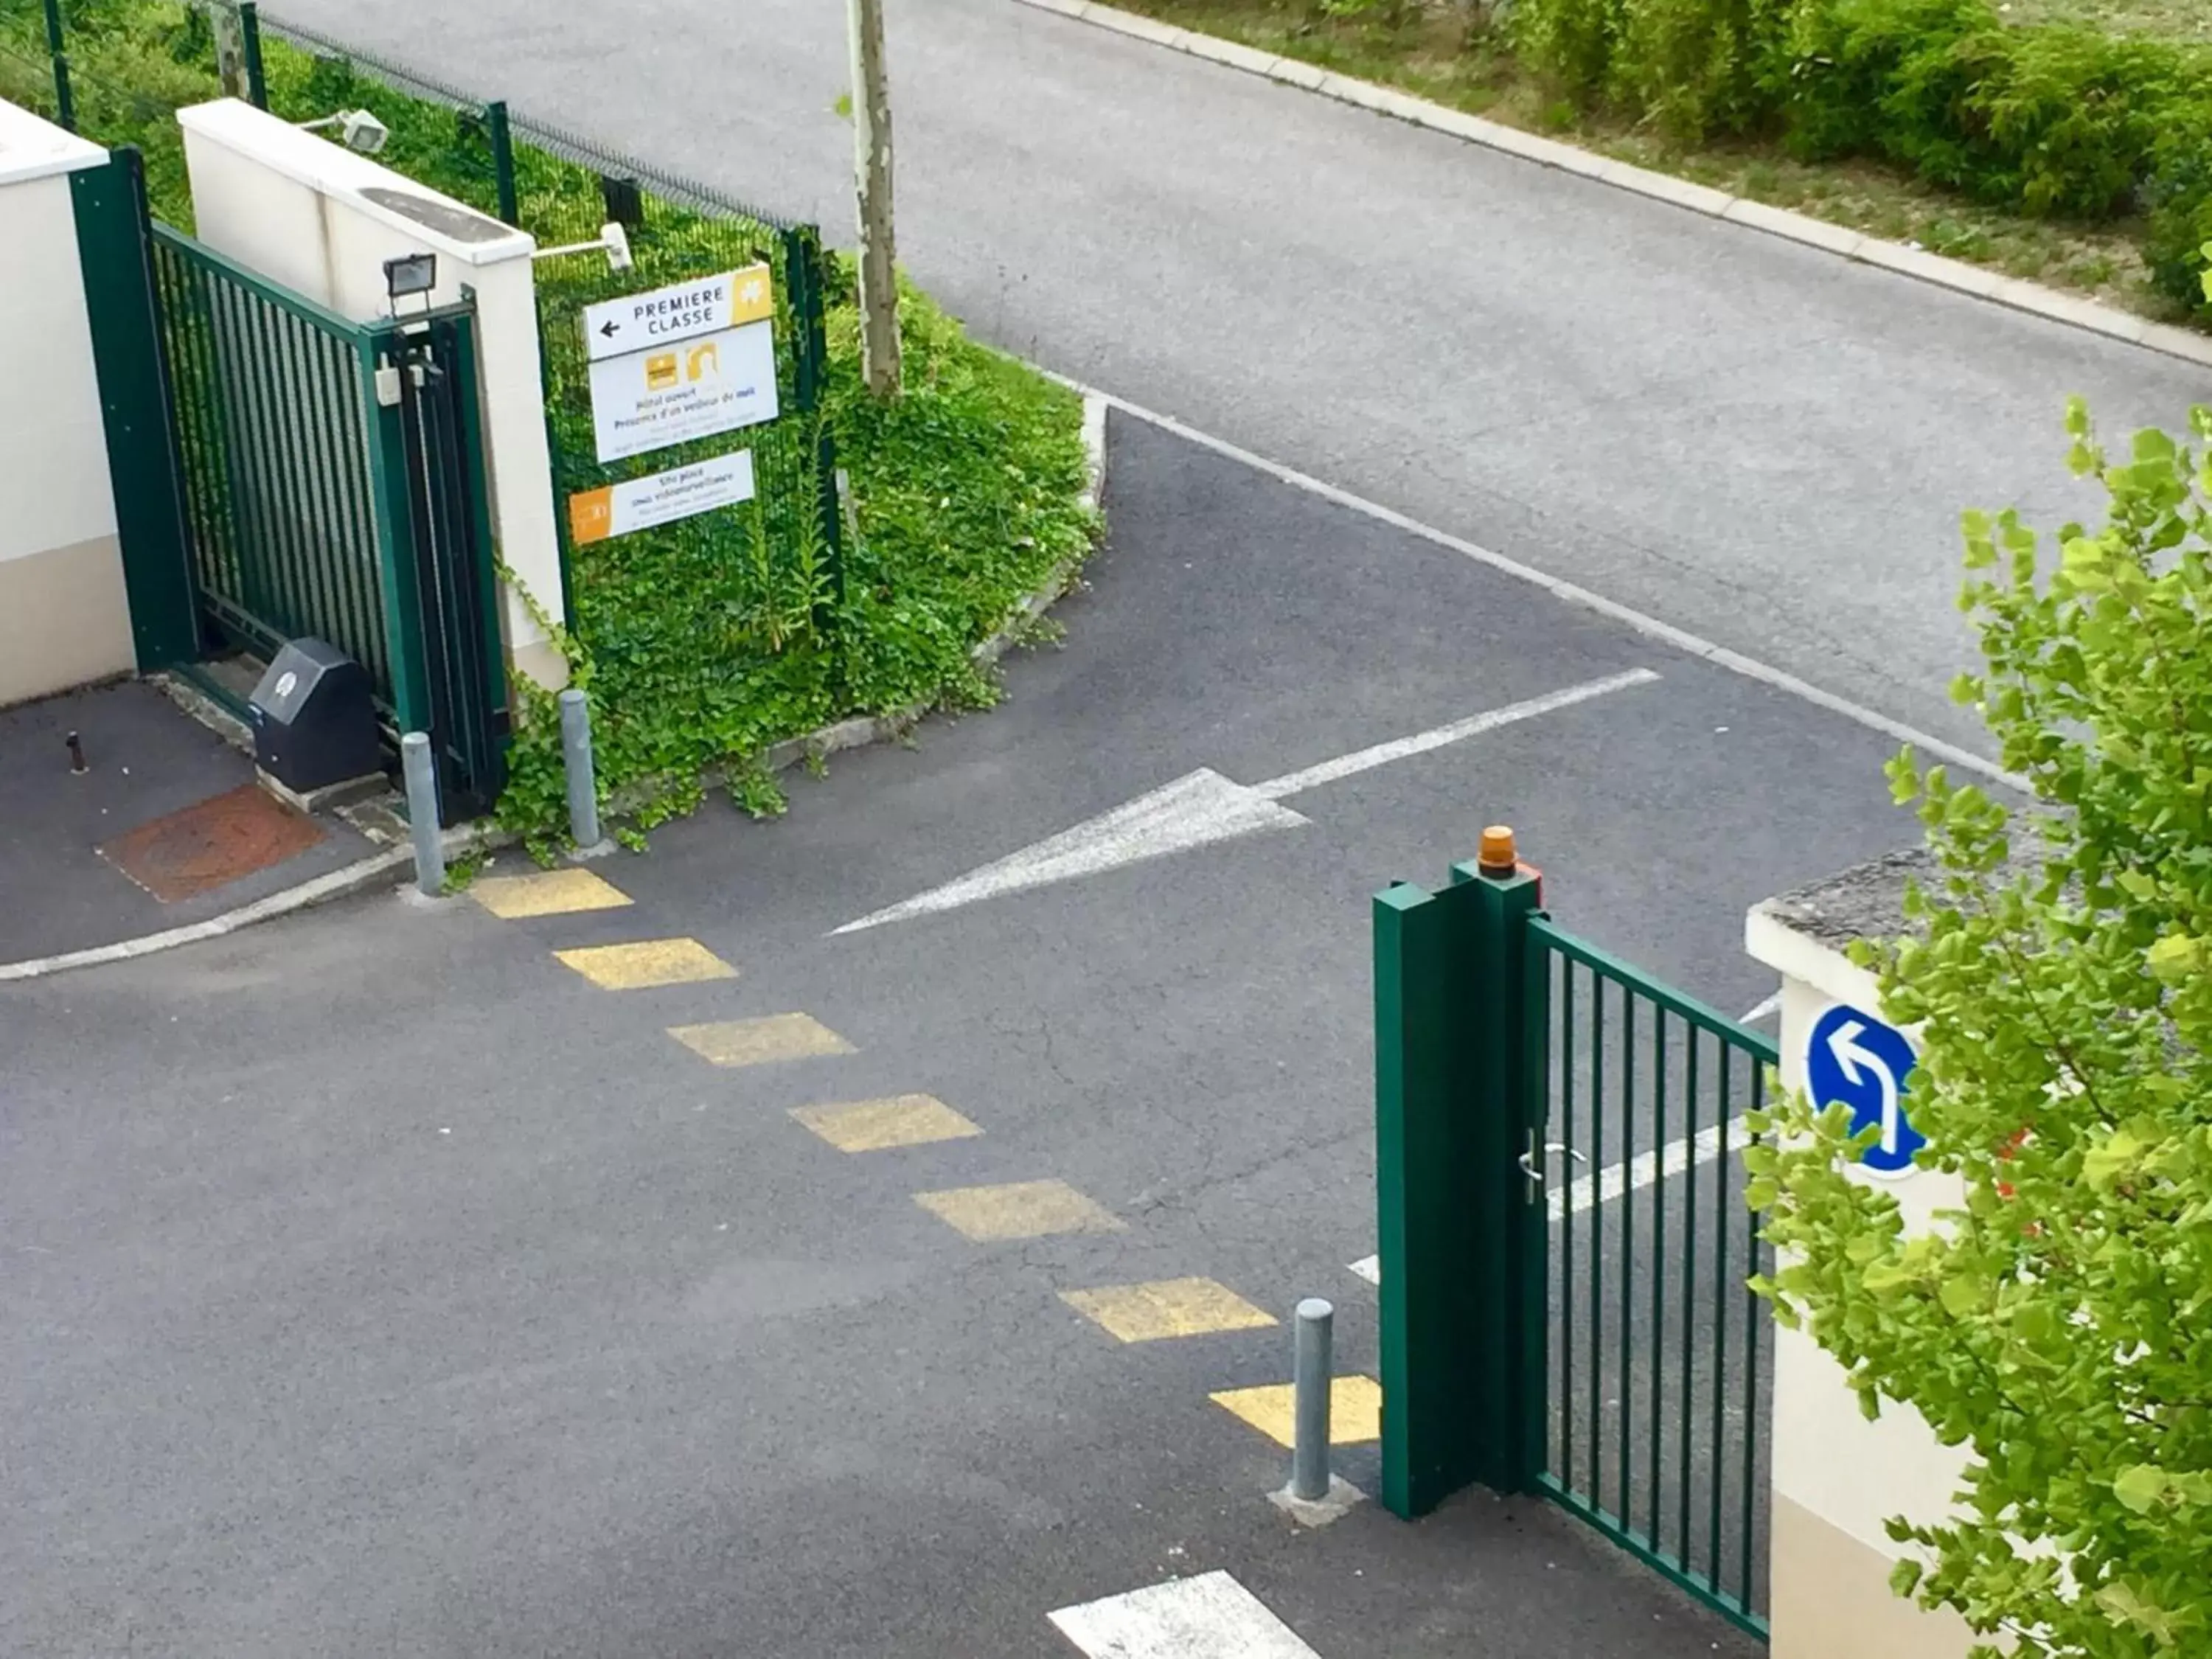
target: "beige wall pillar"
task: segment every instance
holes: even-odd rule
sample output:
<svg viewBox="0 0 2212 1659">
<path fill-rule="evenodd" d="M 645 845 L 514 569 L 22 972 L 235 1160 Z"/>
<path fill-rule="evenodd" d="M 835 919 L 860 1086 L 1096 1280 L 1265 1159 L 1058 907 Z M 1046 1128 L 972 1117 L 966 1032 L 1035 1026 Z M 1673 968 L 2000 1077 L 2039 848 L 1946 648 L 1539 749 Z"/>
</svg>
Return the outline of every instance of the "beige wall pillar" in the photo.
<svg viewBox="0 0 2212 1659">
<path fill-rule="evenodd" d="M 107 162 L 107 152 L 14 105 L 0 102 L 0 707 L 134 668 L 135 654 L 77 238 L 70 173 Z"/>
<path fill-rule="evenodd" d="M 1973 1639 L 1963 1622 L 1948 1613 L 1925 1613 L 1890 1591 L 1887 1577 L 1900 1552 L 1883 1527 L 1892 1515 L 1932 1522 L 1948 1513 L 1965 1459 L 1940 1443 L 1915 1409 L 1887 1401 L 1879 1420 L 1866 1420 L 1838 1366 L 1806 1334 L 1776 1327 L 1774 1358 L 1770 1597 L 1772 1659 L 1960 1659 Z M 1856 935 L 1887 936 L 1902 929 L 1902 888 L 1908 872 L 1926 868 L 1911 858 L 1892 858 L 1753 908 L 1747 921 L 1747 952 L 1782 975 L 1779 1042 L 1783 1085 L 1795 1093 L 1806 1086 L 1808 1040 L 1823 1012 L 1840 1003 L 1879 1019 L 1881 1005 L 1874 977 L 1851 964 L 1842 952 Z M 1925 1227 L 1932 1212 L 1961 1200 L 1956 1177 L 1915 1172 L 1887 1182 L 1911 1226 Z"/>
<path fill-rule="evenodd" d="M 500 554 L 538 608 L 556 623 L 563 621 L 557 532 L 545 428 L 531 255 L 534 240 L 352 151 L 233 99 L 179 110 L 198 237 L 213 249 L 349 319 L 366 322 L 389 314 L 383 261 L 426 250 L 439 256 L 438 304 L 459 302 L 465 287 L 474 292 L 478 329 L 481 401 L 493 532 Z M 516 592 L 503 592 L 502 625 L 513 666 L 551 690 L 566 683 L 565 664 Z"/>
</svg>

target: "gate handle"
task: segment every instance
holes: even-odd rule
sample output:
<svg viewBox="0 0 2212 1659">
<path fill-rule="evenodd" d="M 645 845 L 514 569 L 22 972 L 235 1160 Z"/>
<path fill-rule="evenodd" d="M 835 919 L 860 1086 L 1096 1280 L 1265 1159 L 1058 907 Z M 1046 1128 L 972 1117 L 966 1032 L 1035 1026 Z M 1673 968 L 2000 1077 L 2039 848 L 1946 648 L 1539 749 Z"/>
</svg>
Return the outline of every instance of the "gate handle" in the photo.
<svg viewBox="0 0 2212 1659">
<path fill-rule="evenodd" d="M 1529 1197 L 1533 1202 L 1535 1191 L 1542 1188 L 1547 1177 L 1534 1166 L 1539 1150 L 1535 1132 L 1531 1131 L 1528 1137 L 1529 1147 L 1516 1160 L 1524 1176 L 1533 1185 Z M 1576 1162 L 1587 1164 L 1588 1158 L 1583 1152 L 1560 1142 L 1543 1142 L 1540 1150 L 1547 1158 L 1553 1152 L 1565 1152 Z"/>
</svg>

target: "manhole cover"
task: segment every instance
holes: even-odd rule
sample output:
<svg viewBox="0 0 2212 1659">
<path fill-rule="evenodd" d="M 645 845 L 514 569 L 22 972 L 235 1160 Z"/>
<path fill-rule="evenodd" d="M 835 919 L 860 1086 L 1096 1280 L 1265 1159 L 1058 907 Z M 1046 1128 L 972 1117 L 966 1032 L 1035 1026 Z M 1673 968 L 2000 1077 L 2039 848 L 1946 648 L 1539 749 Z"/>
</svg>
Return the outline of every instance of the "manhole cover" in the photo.
<svg viewBox="0 0 2212 1659">
<path fill-rule="evenodd" d="M 323 839 L 324 830 L 311 818 L 250 783 L 149 823 L 98 848 L 100 854 L 162 903 L 173 902 L 213 889 L 295 857 Z"/>
</svg>

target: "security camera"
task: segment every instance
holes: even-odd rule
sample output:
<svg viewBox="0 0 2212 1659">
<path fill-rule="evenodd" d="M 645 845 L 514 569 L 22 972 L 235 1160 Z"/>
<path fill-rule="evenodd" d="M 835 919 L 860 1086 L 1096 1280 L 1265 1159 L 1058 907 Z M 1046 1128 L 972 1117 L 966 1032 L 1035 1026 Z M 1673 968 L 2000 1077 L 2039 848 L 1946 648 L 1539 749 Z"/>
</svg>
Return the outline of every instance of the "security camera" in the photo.
<svg viewBox="0 0 2212 1659">
<path fill-rule="evenodd" d="M 634 261 L 625 228 L 621 223 L 611 222 L 602 225 L 601 239 L 605 249 L 610 270 L 617 272 L 633 268 Z"/>
</svg>

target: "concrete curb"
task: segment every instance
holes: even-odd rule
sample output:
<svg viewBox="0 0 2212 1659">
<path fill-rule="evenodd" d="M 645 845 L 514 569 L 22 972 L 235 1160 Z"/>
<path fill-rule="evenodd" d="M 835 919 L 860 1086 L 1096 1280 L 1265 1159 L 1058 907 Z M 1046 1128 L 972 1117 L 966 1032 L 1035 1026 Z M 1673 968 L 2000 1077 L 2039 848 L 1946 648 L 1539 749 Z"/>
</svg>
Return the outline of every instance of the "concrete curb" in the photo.
<svg viewBox="0 0 2212 1659">
<path fill-rule="evenodd" d="M 0 965 L 0 983 L 32 980 L 70 969 L 122 962 L 228 934 L 241 928 L 366 890 L 412 865 L 412 848 L 404 843 L 207 920 L 109 945 Z M 854 717 L 772 746 L 765 758 L 767 767 L 781 771 L 812 756 L 823 756 L 902 736 L 927 715 L 927 707 L 919 705 L 886 715 Z M 978 645 L 970 655 L 978 666 L 995 663 L 1051 605 L 1075 585 L 1082 559 L 1067 561 L 1038 589 L 1016 606 L 1000 629 Z M 1088 477 L 1080 501 L 1092 513 L 1099 508 L 1106 477 L 1105 423 L 1109 403 L 1102 395 L 1085 390 L 1083 433 L 1088 459 Z M 448 860 L 514 845 L 521 838 L 484 823 L 456 826 L 442 835 Z M 163 689 L 187 711 L 236 743 L 245 728 L 210 699 L 165 676 Z M 713 767 L 702 775 L 702 787 L 716 787 L 727 781 L 727 769 Z"/>
<path fill-rule="evenodd" d="M 1020 3 L 1455 137 L 1470 143 L 1965 295 L 2201 365 L 2212 366 L 2212 337 L 2002 274 L 1604 156 L 1382 87 L 1087 0 L 1018 0 Z"/>
</svg>

